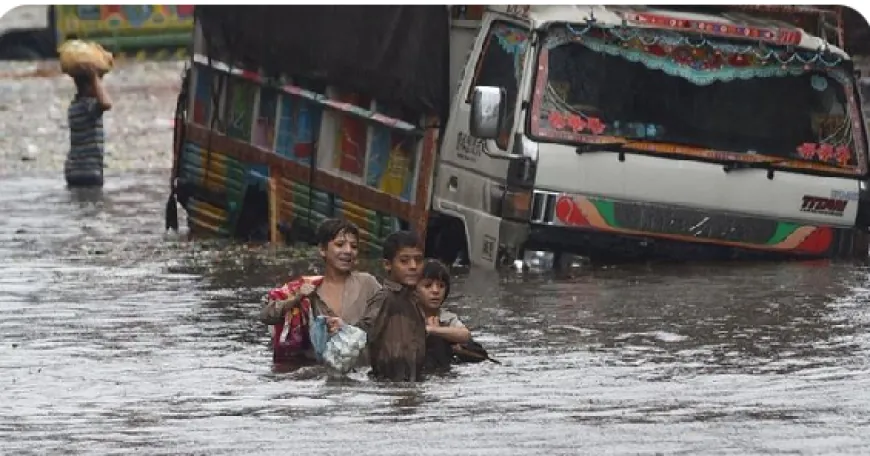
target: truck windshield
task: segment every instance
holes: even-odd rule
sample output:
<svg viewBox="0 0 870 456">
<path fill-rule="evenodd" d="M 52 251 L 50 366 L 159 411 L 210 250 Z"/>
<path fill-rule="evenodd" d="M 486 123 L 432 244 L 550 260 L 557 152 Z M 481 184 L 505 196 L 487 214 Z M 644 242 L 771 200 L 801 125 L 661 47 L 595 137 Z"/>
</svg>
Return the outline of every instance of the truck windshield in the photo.
<svg viewBox="0 0 870 456">
<path fill-rule="evenodd" d="M 854 95 L 854 79 L 842 66 L 842 57 L 814 52 L 792 53 L 783 49 L 765 49 L 753 44 L 708 39 L 648 30 L 632 29 L 620 31 L 581 27 L 561 26 L 550 29 L 541 52 L 532 113 L 532 134 L 540 139 L 574 143 L 607 143 L 616 140 L 646 141 L 658 147 L 649 150 L 672 154 L 708 152 L 706 158 L 754 154 L 775 158 L 780 166 L 796 165 L 859 174 L 866 168 L 862 142 L 858 141 L 861 118 Z"/>
</svg>

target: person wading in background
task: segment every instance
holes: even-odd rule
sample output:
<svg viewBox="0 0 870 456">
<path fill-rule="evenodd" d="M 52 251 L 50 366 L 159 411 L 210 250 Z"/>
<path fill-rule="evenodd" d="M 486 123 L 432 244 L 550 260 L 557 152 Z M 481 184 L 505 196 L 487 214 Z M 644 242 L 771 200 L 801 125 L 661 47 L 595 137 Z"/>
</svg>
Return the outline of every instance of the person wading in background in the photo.
<svg viewBox="0 0 870 456">
<path fill-rule="evenodd" d="M 111 109 L 112 103 L 103 85 L 102 74 L 92 67 L 83 67 L 82 71 L 72 75 L 77 91 L 68 109 L 68 123 L 70 131 L 70 148 L 64 167 L 64 174 L 68 187 L 103 187 L 104 145 L 103 113 Z"/>
</svg>

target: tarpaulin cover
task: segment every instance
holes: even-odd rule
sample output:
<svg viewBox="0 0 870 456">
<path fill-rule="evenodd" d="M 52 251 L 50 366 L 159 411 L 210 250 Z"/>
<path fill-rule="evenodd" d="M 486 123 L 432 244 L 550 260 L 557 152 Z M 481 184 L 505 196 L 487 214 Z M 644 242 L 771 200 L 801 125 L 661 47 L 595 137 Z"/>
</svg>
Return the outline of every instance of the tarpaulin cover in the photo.
<svg viewBox="0 0 870 456">
<path fill-rule="evenodd" d="M 421 114 L 436 114 L 445 119 L 449 104 L 449 34 L 448 9 L 442 5 L 389 6 L 385 5 L 241 6 L 196 5 L 196 15 L 201 26 L 207 51 L 212 57 L 253 70 L 262 68 L 271 74 L 313 78 L 338 87 L 372 97 L 377 100 Z"/>
</svg>

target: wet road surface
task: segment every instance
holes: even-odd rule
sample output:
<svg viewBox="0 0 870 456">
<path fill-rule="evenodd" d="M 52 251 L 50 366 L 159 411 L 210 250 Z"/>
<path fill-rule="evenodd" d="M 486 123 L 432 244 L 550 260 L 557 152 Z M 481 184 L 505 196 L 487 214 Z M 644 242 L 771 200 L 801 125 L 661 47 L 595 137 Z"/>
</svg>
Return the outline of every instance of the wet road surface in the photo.
<svg viewBox="0 0 870 456">
<path fill-rule="evenodd" d="M 151 64 L 123 68 L 107 79 L 116 107 L 107 119 L 109 158 L 103 192 L 71 192 L 65 188 L 61 171 L 67 140 L 63 113 L 73 85 L 62 77 L 0 80 L 0 271 L 0 454 L 125 454 L 182 455 L 337 454 L 349 450 L 356 455 L 747 454 L 866 454 L 870 444 L 870 283 L 866 266 L 821 263 L 764 265 L 627 266 L 576 271 L 572 277 L 474 271 L 460 273 L 451 304 L 501 364 L 467 365 L 420 385 L 382 385 L 355 373 L 348 379 L 331 379 L 317 367 L 290 373 L 272 373 L 266 329 L 255 320 L 262 294 L 289 274 L 307 272 L 315 263 L 309 251 L 186 241 L 185 236 L 163 234 L 163 214 L 170 163 L 170 123 L 180 71 L 179 65 Z"/>
</svg>

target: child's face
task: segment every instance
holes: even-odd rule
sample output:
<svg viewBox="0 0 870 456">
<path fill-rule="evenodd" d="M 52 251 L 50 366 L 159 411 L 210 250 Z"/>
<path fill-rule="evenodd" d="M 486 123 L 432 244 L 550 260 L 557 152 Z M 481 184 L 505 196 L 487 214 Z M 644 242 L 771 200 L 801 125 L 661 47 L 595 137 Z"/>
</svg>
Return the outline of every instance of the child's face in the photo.
<svg viewBox="0 0 870 456">
<path fill-rule="evenodd" d="M 405 247 L 400 249 L 392 260 L 385 260 L 385 268 L 391 279 L 405 286 L 416 286 L 419 280 L 422 269 L 424 258 L 422 250 L 417 247 Z"/>
<path fill-rule="evenodd" d="M 446 290 L 446 284 L 439 280 L 423 278 L 417 284 L 416 289 L 421 301 L 422 306 L 429 310 L 438 310 L 442 305 L 445 298 Z"/>
<path fill-rule="evenodd" d="M 325 263 L 330 267 L 340 272 L 350 272 L 355 267 L 359 250 L 357 237 L 351 234 L 342 231 L 324 247 L 319 248 L 321 255 Z"/>
</svg>

